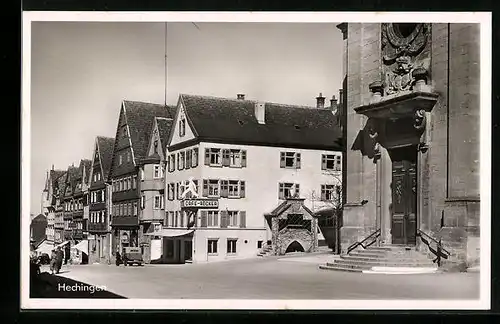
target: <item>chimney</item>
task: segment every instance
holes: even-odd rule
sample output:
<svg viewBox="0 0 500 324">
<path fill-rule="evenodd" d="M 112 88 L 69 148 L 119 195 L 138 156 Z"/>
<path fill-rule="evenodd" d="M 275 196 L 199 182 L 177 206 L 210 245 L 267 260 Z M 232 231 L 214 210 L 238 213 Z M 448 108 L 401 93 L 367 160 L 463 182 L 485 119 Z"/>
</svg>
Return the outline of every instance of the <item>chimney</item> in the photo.
<svg viewBox="0 0 500 324">
<path fill-rule="evenodd" d="M 324 108 L 325 100 L 325 96 L 324 98 L 321 92 L 318 97 L 316 97 L 317 103 L 317 107 L 318 109 L 322 109 Z"/>
<path fill-rule="evenodd" d="M 237 99 L 240 100 L 245 100 L 245 94 L 240 94 L 242 93 L 238 94 L 237 95 Z"/>
<path fill-rule="evenodd" d="M 255 116 L 259 124 L 265 124 L 265 103 L 263 102 L 256 102 L 255 105 Z"/>
<path fill-rule="evenodd" d="M 337 110 L 337 99 L 334 94 L 332 97 L 332 99 L 330 99 L 330 110 L 334 112 Z"/>
</svg>

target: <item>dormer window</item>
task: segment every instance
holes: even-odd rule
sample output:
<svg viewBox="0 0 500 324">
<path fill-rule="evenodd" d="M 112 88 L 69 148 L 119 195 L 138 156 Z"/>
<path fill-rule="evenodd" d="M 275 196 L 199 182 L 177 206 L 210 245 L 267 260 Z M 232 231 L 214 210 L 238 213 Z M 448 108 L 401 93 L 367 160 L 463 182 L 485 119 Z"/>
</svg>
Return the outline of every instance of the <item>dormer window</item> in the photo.
<svg viewBox="0 0 500 324">
<path fill-rule="evenodd" d="M 182 137 L 185 135 L 186 127 L 186 121 L 185 117 L 184 117 L 180 119 L 179 124 L 179 136 Z"/>
</svg>

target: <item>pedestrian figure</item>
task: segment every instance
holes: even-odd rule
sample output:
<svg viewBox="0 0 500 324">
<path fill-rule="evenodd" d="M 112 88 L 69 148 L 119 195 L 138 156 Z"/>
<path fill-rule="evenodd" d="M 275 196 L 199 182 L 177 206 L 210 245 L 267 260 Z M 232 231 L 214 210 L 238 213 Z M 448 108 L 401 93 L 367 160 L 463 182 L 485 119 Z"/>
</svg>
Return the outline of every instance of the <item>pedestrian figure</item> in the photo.
<svg viewBox="0 0 500 324">
<path fill-rule="evenodd" d="M 62 251 L 61 247 L 57 247 L 56 256 L 56 272 L 58 275 L 62 266 L 64 255 L 63 251 Z"/>
<path fill-rule="evenodd" d="M 57 259 L 57 255 L 56 250 L 52 250 L 51 252 L 50 263 L 50 268 L 51 274 L 55 274 L 54 273 L 56 269 Z"/>
<path fill-rule="evenodd" d="M 116 266 L 119 266 L 122 261 L 121 258 L 120 252 L 118 251 L 116 251 L 116 262 L 115 260 Z"/>
<path fill-rule="evenodd" d="M 127 260 L 128 260 L 127 256 L 125 252 L 125 249 L 123 252 L 122 261 L 125 267 L 126 265 L 127 267 Z"/>
</svg>

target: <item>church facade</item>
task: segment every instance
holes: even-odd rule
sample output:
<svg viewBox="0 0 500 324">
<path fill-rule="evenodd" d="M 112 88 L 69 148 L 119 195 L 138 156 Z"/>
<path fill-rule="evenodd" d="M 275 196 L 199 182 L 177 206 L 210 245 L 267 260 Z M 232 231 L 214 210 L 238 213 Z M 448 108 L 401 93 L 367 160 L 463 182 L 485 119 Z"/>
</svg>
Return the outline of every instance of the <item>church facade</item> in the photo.
<svg viewBox="0 0 500 324">
<path fill-rule="evenodd" d="M 377 238 L 376 244 L 403 246 L 418 250 L 431 256 L 442 249 L 450 253 L 445 263 L 472 265 L 479 263 L 480 211 L 479 134 L 479 85 L 480 71 L 479 24 L 413 23 L 344 23 L 337 26 L 343 32 L 344 46 L 343 66 L 345 103 L 342 108 L 345 128 L 346 151 L 344 164 L 346 168 L 346 186 L 343 222 L 341 233 L 342 251 L 346 252 L 353 243 L 360 242 L 369 236 Z"/>
</svg>

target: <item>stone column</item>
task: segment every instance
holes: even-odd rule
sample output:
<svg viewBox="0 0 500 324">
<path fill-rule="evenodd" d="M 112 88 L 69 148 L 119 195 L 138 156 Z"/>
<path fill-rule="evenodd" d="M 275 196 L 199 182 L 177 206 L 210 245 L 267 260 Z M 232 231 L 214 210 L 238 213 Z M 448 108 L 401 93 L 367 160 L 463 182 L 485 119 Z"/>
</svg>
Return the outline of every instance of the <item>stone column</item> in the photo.
<svg viewBox="0 0 500 324">
<path fill-rule="evenodd" d="M 392 175 L 392 162 L 387 149 L 382 147 L 380 151 L 381 151 L 381 157 L 379 161 L 380 165 L 380 185 L 381 215 L 381 235 L 380 240 L 381 244 L 392 244 L 391 229 L 391 211 L 390 206 L 392 202 L 392 193 L 391 189 Z"/>
</svg>

